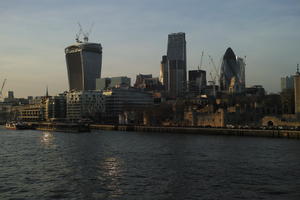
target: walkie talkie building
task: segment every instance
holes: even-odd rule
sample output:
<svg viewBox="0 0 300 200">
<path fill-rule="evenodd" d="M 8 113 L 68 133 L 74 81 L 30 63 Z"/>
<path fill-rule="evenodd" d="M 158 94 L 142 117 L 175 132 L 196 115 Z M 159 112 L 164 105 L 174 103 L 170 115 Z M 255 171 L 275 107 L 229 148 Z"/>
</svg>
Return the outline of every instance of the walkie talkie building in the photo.
<svg viewBox="0 0 300 200">
<path fill-rule="evenodd" d="M 84 42 L 81 42 L 74 45 L 68 46 L 65 50 L 66 61 L 68 74 L 69 88 L 71 90 L 76 90 L 80 91 L 85 90 L 96 90 L 96 78 L 101 78 L 102 54 L 102 48 L 101 44 Z"/>
</svg>

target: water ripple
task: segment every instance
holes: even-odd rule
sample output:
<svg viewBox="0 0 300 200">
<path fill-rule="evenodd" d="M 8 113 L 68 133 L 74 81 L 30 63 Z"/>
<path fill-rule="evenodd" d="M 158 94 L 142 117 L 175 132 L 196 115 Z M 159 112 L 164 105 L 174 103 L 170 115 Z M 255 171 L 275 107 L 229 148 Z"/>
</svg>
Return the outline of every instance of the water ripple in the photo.
<svg viewBox="0 0 300 200">
<path fill-rule="evenodd" d="M 248 138 L 213 136 L 199 136 L 195 135 L 119 132 L 112 132 L 102 131 L 83 134 L 75 134 L 34 131 L 8 131 L 0 128 L 0 199 L 24 199 L 28 200 L 53 199 L 130 199 L 250 199 L 300 199 L 300 168 L 300 142 L 296 140 L 280 140 L 260 138 Z"/>
</svg>

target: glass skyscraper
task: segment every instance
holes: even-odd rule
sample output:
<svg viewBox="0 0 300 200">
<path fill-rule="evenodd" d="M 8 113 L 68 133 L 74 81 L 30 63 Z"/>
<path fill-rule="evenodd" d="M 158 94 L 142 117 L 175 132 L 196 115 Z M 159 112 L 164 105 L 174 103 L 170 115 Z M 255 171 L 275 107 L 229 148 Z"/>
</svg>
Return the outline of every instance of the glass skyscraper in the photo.
<svg viewBox="0 0 300 200">
<path fill-rule="evenodd" d="M 220 87 L 222 91 L 227 91 L 231 92 L 236 93 L 242 92 L 245 88 L 245 65 L 246 65 L 243 59 L 238 57 L 238 59 L 235 54 L 231 48 L 228 48 L 225 53 L 223 57 L 222 66 L 221 64 L 220 81 Z"/>
<path fill-rule="evenodd" d="M 96 90 L 96 78 L 100 78 L 101 74 L 102 58 L 102 48 L 101 44 L 84 42 L 80 42 L 70 46 L 65 49 L 66 62 L 67 66 L 69 86 L 69 90 L 76 90 L 80 91 L 85 90 Z"/>
</svg>

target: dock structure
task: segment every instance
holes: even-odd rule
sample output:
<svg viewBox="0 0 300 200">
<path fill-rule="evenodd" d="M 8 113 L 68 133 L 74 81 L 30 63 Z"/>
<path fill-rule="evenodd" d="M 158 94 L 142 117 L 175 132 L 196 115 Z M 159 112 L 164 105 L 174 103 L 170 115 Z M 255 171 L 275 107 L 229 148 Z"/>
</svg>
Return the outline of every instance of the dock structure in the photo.
<svg viewBox="0 0 300 200">
<path fill-rule="evenodd" d="M 94 124 L 89 126 L 91 129 L 104 130 L 126 131 L 147 132 L 171 133 L 191 134 L 208 135 L 217 135 L 240 136 L 247 136 L 262 137 L 285 138 L 300 139 L 300 131 L 294 130 L 279 130 L 277 129 L 273 130 L 251 129 L 239 129 L 221 128 L 217 128 L 183 127 L 172 127 L 150 126 L 143 126 L 121 125 L 104 125 Z"/>
<path fill-rule="evenodd" d="M 48 131 L 65 132 L 89 132 L 90 130 L 89 124 L 75 123 L 69 123 L 55 122 L 57 123 L 49 122 L 43 122 L 41 123 L 35 122 L 31 123 L 28 123 L 33 129 L 38 130 Z"/>
</svg>

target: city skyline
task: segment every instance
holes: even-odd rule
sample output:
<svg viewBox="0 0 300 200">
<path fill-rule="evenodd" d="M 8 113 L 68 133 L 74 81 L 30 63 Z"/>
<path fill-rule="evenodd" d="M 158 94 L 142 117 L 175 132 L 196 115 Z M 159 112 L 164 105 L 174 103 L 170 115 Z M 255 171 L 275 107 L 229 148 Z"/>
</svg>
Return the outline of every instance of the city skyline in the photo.
<svg viewBox="0 0 300 200">
<path fill-rule="evenodd" d="M 46 1 L 42 3 L 30 0 L 23 4 L 16 1 L 0 2 L 0 20 L 2 25 L 0 37 L 2 44 L 0 48 L 0 81 L 8 79 L 4 91 L 6 96 L 8 90 L 15 90 L 15 96 L 22 97 L 33 95 L 43 95 L 48 84 L 50 94 L 56 94 L 68 89 L 67 73 L 64 55 L 64 47 L 75 43 L 75 35 L 78 31 L 77 22 L 81 22 L 87 30 L 91 23 L 95 24 L 90 37 L 90 42 L 101 43 L 103 47 L 102 77 L 123 76 L 129 76 L 134 81 L 135 74 L 151 74 L 155 77 L 159 76 L 161 56 L 166 54 L 167 35 L 174 32 L 185 32 L 187 44 L 187 70 L 197 69 L 200 62 L 201 52 L 205 53 L 203 70 L 212 71 L 212 66 L 208 67 L 208 61 L 207 54 L 211 55 L 219 68 L 221 59 L 227 47 L 231 47 L 236 54 L 242 57 L 247 55 L 246 64 L 246 85 L 262 84 L 269 92 L 280 92 L 280 78 L 294 74 L 296 70 L 296 64 L 299 63 L 300 41 L 298 22 L 299 20 L 300 2 L 293 0 L 283 2 L 277 1 L 236 1 L 232 0 L 227 2 L 217 1 L 144 1 L 131 0 L 127 1 L 89 1 L 85 2 L 73 1 L 72 6 L 66 1 Z"/>
</svg>

